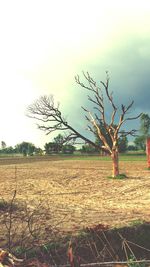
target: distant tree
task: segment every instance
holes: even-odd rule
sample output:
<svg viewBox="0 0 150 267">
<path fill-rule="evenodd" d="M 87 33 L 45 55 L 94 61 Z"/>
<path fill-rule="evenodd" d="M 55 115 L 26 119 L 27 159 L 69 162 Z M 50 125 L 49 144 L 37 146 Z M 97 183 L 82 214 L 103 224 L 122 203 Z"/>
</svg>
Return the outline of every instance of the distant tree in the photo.
<svg viewBox="0 0 150 267">
<path fill-rule="evenodd" d="M 59 134 L 54 138 L 54 143 L 56 147 L 56 152 L 58 153 L 62 151 L 63 145 L 66 141 L 63 135 Z"/>
<path fill-rule="evenodd" d="M 146 146 L 146 140 L 149 136 L 150 132 L 150 118 L 148 114 L 143 113 L 140 118 L 140 128 L 139 132 L 140 134 L 135 138 L 134 143 L 138 150 L 144 150 L 145 152 Z"/>
<path fill-rule="evenodd" d="M 123 136 L 123 134 L 118 140 L 118 148 L 120 153 L 125 153 L 127 151 L 128 147 L 128 141 L 127 136 Z"/>
<path fill-rule="evenodd" d="M 63 143 L 62 145 L 63 140 L 63 136 L 59 134 L 59 135 L 54 138 L 52 142 L 46 143 L 44 147 L 45 149 L 46 154 L 59 153 L 61 151 L 62 147 Z"/>
<path fill-rule="evenodd" d="M 141 123 L 140 127 L 140 131 L 143 136 L 145 136 L 145 139 L 149 136 L 150 132 L 150 118 L 148 114 L 143 113 L 140 118 L 140 125 Z"/>
<path fill-rule="evenodd" d="M 138 148 L 134 145 L 129 145 L 127 149 L 129 151 L 136 151 L 137 149 Z"/>
<path fill-rule="evenodd" d="M 11 146 L 7 147 L 5 142 L 3 141 L 1 141 L 1 146 L 0 153 L 7 154 L 11 154 L 16 152 L 14 148 Z"/>
<path fill-rule="evenodd" d="M 69 144 L 65 144 L 64 146 L 63 144 L 62 151 L 64 154 L 73 154 L 76 149 L 73 145 Z"/>
<path fill-rule="evenodd" d="M 48 142 L 50 143 L 46 143 L 44 146 L 44 147 L 46 154 L 49 154 L 58 153 L 58 147 L 56 143 L 54 142 Z"/>
<path fill-rule="evenodd" d="M 80 148 L 81 153 L 85 153 L 90 154 L 94 153 L 99 152 L 95 147 L 87 143 L 88 144 L 83 145 L 81 149 Z"/>
<path fill-rule="evenodd" d="M 45 147 L 46 154 L 59 153 L 61 152 L 66 153 L 73 153 L 75 151 L 75 147 L 73 145 L 69 144 L 66 143 L 66 141 L 65 136 L 64 136 L 60 134 L 59 134 L 55 137 L 54 137 L 53 141 L 45 144 L 44 149 Z"/>
<path fill-rule="evenodd" d="M 5 153 L 10 154 L 15 153 L 15 151 L 13 147 L 11 146 L 5 148 Z"/>
<path fill-rule="evenodd" d="M 106 77 L 106 82 L 101 81 L 99 85 L 88 73 L 83 73 L 86 82 L 84 83 L 80 81 L 80 77 L 78 75 L 75 77 L 76 83 L 89 92 L 88 99 L 94 106 L 94 111 L 93 113 L 85 107 L 82 108 L 86 114 L 85 118 L 88 122 L 87 128 L 95 137 L 95 128 L 100 141 L 101 139 L 101 144 L 97 145 L 96 143 L 81 132 L 72 126 L 72 123 L 68 122 L 62 114 L 60 110 L 59 104 L 55 105 L 53 96 L 43 96 L 38 100 L 28 107 L 28 117 L 36 119 L 39 123 L 38 128 L 45 131 L 47 135 L 54 131 L 66 130 L 68 133 L 66 136 L 66 140 L 74 140 L 81 139 L 97 148 L 98 150 L 102 149 L 111 155 L 113 166 L 113 172 L 112 176 L 114 177 L 119 175 L 118 147 L 118 140 L 122 133 L 121 128 L 123 124 L 129 120 L 137 119 L 141 114 L 137 116 L 133 117 L 128 117 L 129 111 L 133 105 L 133 101 L 128 105 L 126 106 L 122 104 L 121 107 L 121 111 L 114 102 L 113 95 L 109 90 L 109 77 L 107 72 Z M 99 125 L 101 121 L 102 121 L 108 135 L 112 142 L 112 146 L 110 146 L 102 130 Z M 109 110 L 106 106 L 106 99 L 110 106 L 111 114 L 106 118 L 106 109 Z M 135 131 L 134 129 L 130 131 L 126 131 L 125 135 L 134 135 Z M 115 124 L 118 127 L 114 127 Z"/>
<path fill-rule="evenodd" d="M 145 151 L 146 147 L 146 140 L 144 135 L 140 135 L 136 137 L 134 141 L 135 147 L 136 145 L 137 150 L 141 150 Z"/>
<path fill-rule="evenodd" d="M 33 155 L 34 152 L 36 148 L 35 145 L 29 142 L 27 142 L 23 141 L 22 143 L 18 144 L 17 144 L 15 148 L 16 148 L 16 152 L 23 154 L 25 156 L 29 155 Z"/>
<path fill-rule="evenodd" d="M 43 150 L 39 147 L 35 147 L 34 153 L 37 155 L 43 155 Z"/>
<path fill-rule="evenodd" d="M 6 143 L 3 141 L 1 141 L 1 148 L 4 149 L 6 148 Z"/>
</svg>

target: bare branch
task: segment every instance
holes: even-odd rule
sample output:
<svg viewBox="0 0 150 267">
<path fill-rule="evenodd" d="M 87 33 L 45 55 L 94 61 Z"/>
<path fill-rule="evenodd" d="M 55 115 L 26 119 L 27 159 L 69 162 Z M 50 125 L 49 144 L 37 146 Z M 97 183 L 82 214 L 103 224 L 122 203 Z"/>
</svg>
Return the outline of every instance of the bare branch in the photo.
<svg viewBox="0 0 150 267">
<path fill-rule="evenodd" d="M 84 136 L 75 129 L 67 122 L 65 118 L 63 118 L 61 113 L 59 109 L 58 110 L 59 106 L 58 104 L 55 108 L 53 96 L 44 96 L 39 99 L 40 100 L 35 101 L 32 105 L 29 106 L 27 112 L 28 112 L 27 116 L 31 118 L 33 118 L 45 124 L 38 124 L 38 128 L 46 132 L 47 135 L 55 131 L 64 130 L 70 130 L 70 132 L 67 138 L 70 140 L 81 139 L 88 143 L 97 148 L 97 146 L 93 141 L 88 138 Z"/>
<path fill-rule="evenodd" d="M 75 80 L 77 84 L 78 84 L 82 87 L 88 90 L 93 91 L 93 89 L 89 86 L 85 86 L 80 80 L 80 78 L 78 74 L 76 77 L 75 75 Z"/>
<path fill-rule="evenodd" d="M 108 72 L 106 72 L 106 80 L 105 84 L 102 80 L 101 83 L 103 86 L 104 86 L 106 94 L 114 110 L 117 110 L 117 108 L 114 103 L 113 98 L 113 93 L 111 92 L 110 94 L 108 89 L 109 87 L 109 81 L 110 79 L 108 75 Z"/>
<path fill-rule="evenodd" d="M 135 136 L 137 136 L 137 134 L 135 134 L 139 131 L 135 129 L 133 129 L 129 131 L 121 131 L 117 133 L 121 136 L 119 137 L 124 137 L 130 135 L 134 137 Z"/>
<path fill-rule="evenodd" d="M 85 118 L 88 123 L 87 128 L 95 137 L 96 134 L 100 141 L 98 145 L 76 129 L 62 116 L 60 109 L 59 104 L 55 105 L 53 96 L 44 96 L 42 97 L 32 105 L 28 109 L 28 116 L 35 119 L 39 122 L 38 128 L 46 132 L 47 135 L 54 131 L 70 131 L 66 135 L 66 142 L 76 142 L 76 140 L 81 139 L 86 142 L 99 149 L 103 149 L 111 154 L 114 162 L 118 162 L 118 142 L 119 136 L 125 136 L 130 135 L 134 136 L 136 134 L 136 130 L 124 131 L 120 131 L 123 124 L 127 121 L 137 119 L 141 116 L 141 114 L 132 117 L 128 116 L 128 111 L 132 108 L 134 101 L 132 101 L 126 106 L 122 103 L 120 114 L 118 108 L 114 100 L 113 96 L 113 92 L 109 92 L 109 85 L 110 79 L 107 71 L 106 74 L 106 82 L 100 81 L 99 86 L 97 83 L 90 75 L 87 71 L 87 73 L 83 72 L 85 83 L 81 82 L 79 75 L 75 76 L 76 83 L 82 87 L 90 92 L 87 97 L 89 102 L 93 104 L 94 113 L 93 113 L 83 106 L 82 108 L 85 113 Z M 108 120 L 107 118 L 107 107 L 104 100 L 105 98 L 107 99 L 111 109 L 112 110 Z M 117 170 L 116 166 L 114 166 L 114 170 Z"/>
<path fill-rule="evenodd" d="M 134 117 L 130 117 L 125 119 L 124 122 L 129 120 L 133 120 L 137 119 L 141 117 L 142 113 L 140 113 L 140 114 Z"/>
</svg>

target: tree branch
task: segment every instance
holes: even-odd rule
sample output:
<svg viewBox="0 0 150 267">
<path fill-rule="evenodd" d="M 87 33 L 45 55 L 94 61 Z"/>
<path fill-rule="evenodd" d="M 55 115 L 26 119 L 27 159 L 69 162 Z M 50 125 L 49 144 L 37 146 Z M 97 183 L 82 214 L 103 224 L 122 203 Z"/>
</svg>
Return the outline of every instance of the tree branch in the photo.
<svg viewBox="0 0 150 267">
<path fill-rule="evenodd" d="M 109 91 L 109 80 L 108 72 L 106 72 L 106 82 L 100 81 L 100 86 L 97 85 L 96 81 L 92 78 L 88 72 L 86 73 L 82 72 L 87 84 L 81 83 L 79 75 L 75 76 L 75 80 L 78 85 L 92 93 L 92 97 L 89 93 L 88 99 L 94 106 L 95 113 L 94 114 L 84 107 L 81 108 L 86 112 L 85 118 L 88 122 L 87 129 L 95 135 L 97 134 L 98 138 L 102 141 L 102 145 L 98 145 L 87 137 L 85 136 L 76 129 L 63 117 L 59 107 L 59 103 L 55 105 L 53 96 L 43 96 L 38 100 L 28 107 L 28 117 L 33 118 L 39 121 L 38 128 L 44 131 L 48 134 L 55 131 L 70 131 L 66 136 L 67 141 L 74 141 L 78 139 L 81 139 L 95 147 L 101 149 L 109 151 L 111 154 L 114 150 L 118 151 L 118 138 L 122 133 L 120 130 L 121 126 L 127 121 L 137 119 L 142 115 L 140 114 L 134 117 L 127 117 L 128 111 L 132 108 L 134 101 L 133 101 L 128 105 L 126 106 L 122 104 L 121 107 L 121 113 L 118 121 L 118 108 L 115 103 L 113 97 L 113 93 Z M 109 124 L 107 118 L 106 120 L 107 107 L 104 102 L 104 95 L 108 100 L 112 111 L 110 115 Z M 129 135 L 134 135 L 136 131 L 135 129 L 128 131 L 124 132 L 125 136 Z"/>
<path fill-rule="evenodd" d="M 33 104 L 28 107 L 27 112 L 27 116 L 31 118 L 33 118 L 42 122 L 45 123 L 49 122 L 50 124 L 51 122 L 54 124 L 50 125 L 42 124 L 38 124 L 38 128 L 46 132 L 47 135 L 55 131 L 60 130 L 70 130 L 71 132 L 68 136 L 68 140 L 74 139 L 81 139 L 95 147 L 98 148 L 98 147 L 93 141 L 88 138 L 84 136 L 78 131 L 71 126 L 62 116 L 62 115 L 59 109 L 58 111 L 58 105 L 56 108 L 54 105 L 54 100 L 52 96 L 43 96 L 38 100 L 33 103 Z"/>
</svg>

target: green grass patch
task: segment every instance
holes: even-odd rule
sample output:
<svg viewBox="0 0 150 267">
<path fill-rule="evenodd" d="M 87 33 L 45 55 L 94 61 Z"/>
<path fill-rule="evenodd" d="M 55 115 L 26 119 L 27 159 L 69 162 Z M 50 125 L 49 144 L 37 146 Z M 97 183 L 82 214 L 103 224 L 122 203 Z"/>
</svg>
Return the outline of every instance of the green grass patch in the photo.
<svg viewBox="0 0 150 267">
<path fill-rule="evenodd" d="M 141 225 L 145 223 L 145 221 L 141 219 L 136 219 L 138 220 L 134 220 L 130 222 L 129 226 L 137 226 Z"/>
<path fill-rule="evenodd" d="M 91 161 L 92 160 L 97 161 L 98 160 L 107 161 L 111 161 L 111 157 L 107 156 L 103 157 L 104 156 L 74 156 L 70 157 L 66 158 L 68 157 L 63 158 L 66 160 L 90 160 Z"/>
<path fill-rule="evenodd" d="M 107 178 L 112 179 L 116 179 L 121 180 L 126 178 L 128 177 L 124 174 L 120 174 L 114 177 L 110 176 Z"/>
<path fill-rule="evenodd" d="M 62 160 L 87 160 L 98 161 L 96 160 L 103 161 L 112 161 L 111 156 L 92 155 L 81 155 L 75 156 L 77 155 L 68 156 L 70 155 L 66 156 L 61 155 L 60 158 L 62 158 Z M 128 154 L 130 155 L 126 154 L 120 154 L 119 157 L 119 161 L 146 161 L 146 155 L 140 155 L 136 154 L 138 155 L 132 154 L 134 155 Z"/>
<path fill-rule="evenodd" d="M 37 160 L 41 159 L 42 160 L 46 159 L 46 160 L 50 159 L 51 160 L 81 160 L 98 161 L 96 160 L 103 161 L 112 161 L 111 156 L 103 156 L 99 154 L 61 154 L 37 156 L 28 157 L 24 157 L 20 154 L 10 154 L 8 155 L 0 154 L 0 160 L 11 159 L 17 160 L 26 159 L 28 160 L 33 159 Z M 132 153 L 134 154 L 128 153 L 122 153 L 124 154 L 119 154 L 119 161 L 146 161 L 147 159 L 146 155 L 143 153 Z"/>
</svg>

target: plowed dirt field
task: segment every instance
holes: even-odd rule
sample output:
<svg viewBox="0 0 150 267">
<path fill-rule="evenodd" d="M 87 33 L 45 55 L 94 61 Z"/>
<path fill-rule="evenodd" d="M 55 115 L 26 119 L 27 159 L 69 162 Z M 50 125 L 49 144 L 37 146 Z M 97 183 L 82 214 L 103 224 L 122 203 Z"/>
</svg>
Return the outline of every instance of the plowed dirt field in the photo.
<svg viewBox="0 0 150 267">
<path fill-rule="evenodd" d="M 112 226 L 117 226 L 126 225 L 135 220 L 150 220 L 150 171 L 146 170 L 146 163 L 138 161 L 132 162 L 127 161 L 120 163 L 120 167 L 121 173 L 126 173 L 128 178 L 121 180 L 107 179 L 111 174 L 111 170 L 112 166 L 111 161 L 67 160 L 60 160 L 52 161 L 41 161 L 29 163 L 10 164 L 0 165 L 0 196 L 5 200 L 11 200 L 15 189 L 17 191 L 16 200 L 21 205 L 26 205 L 27 209 L 34 210 L 45 211 L 45 215 L 41 217 L 41 224 L 46 225 L 57 226 L 66 231 L 69 231 L 76 228 L 79 229 L 90 225 L 102 223 Z"/>
</svg>

